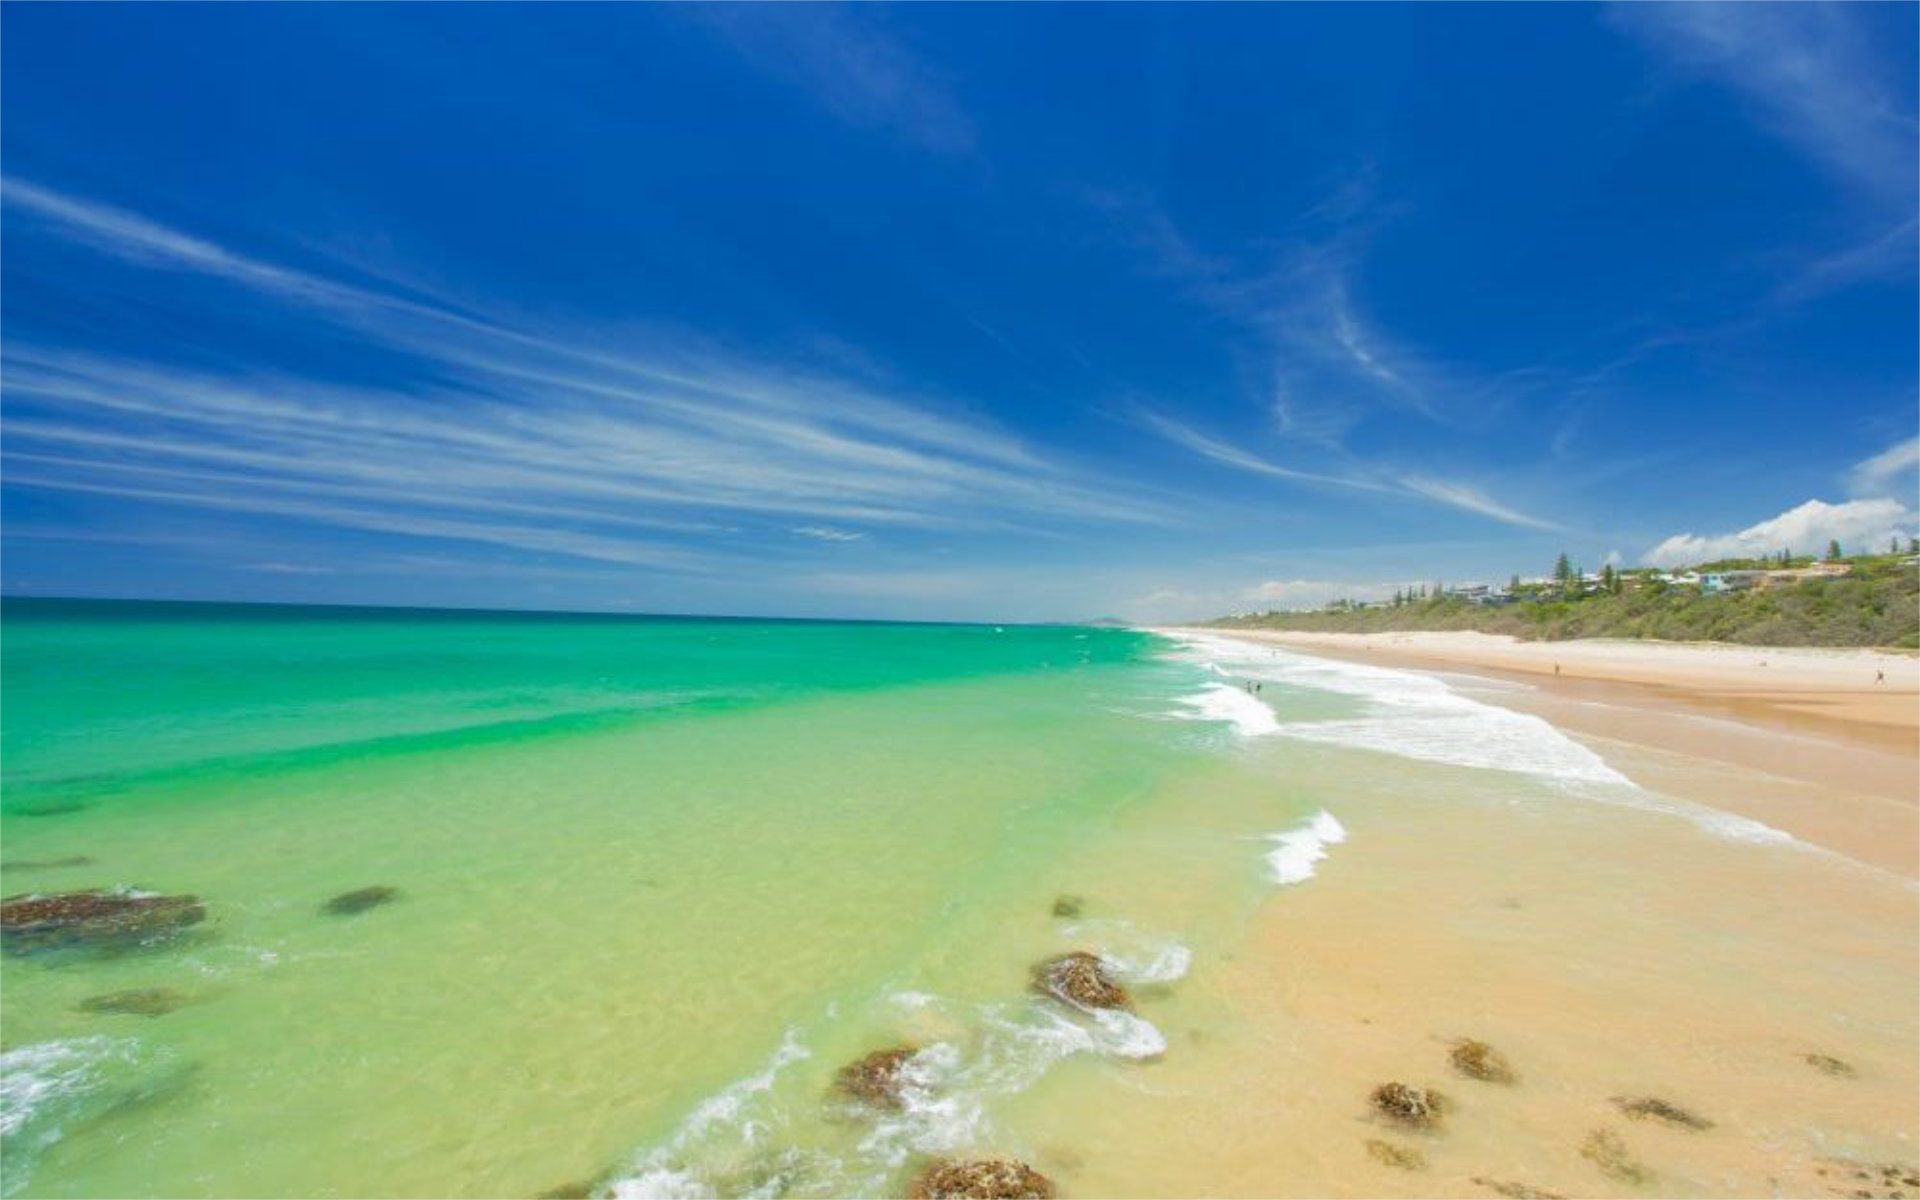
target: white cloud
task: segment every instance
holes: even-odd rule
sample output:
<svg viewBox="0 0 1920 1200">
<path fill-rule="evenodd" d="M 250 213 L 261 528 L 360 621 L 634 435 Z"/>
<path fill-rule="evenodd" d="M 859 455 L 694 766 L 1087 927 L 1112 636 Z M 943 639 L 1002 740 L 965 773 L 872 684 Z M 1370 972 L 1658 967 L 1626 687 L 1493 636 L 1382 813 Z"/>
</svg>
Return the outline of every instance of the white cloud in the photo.
<svg viewBox="0 0 1920 1200">
<path fill-rule="evenodd" d="M 1856 495 L 1872 495 L 1885 490 L 1896 480 L 1920 467 L 1920 435 L 1895 444 L 1882 452 L 1854 465 L 1848 473 L 1849 488 Z"/>
<path fill-rule="evenodd" d="M 1789 550 L 1797 554 L 1823 553 L 1830 541 L 1838 541 L 1847 552 L 1878 552 L 1896 538 L 1904 542 L 1920 525 L 1915 513 L 1899 501 L 1885 498 L 1856 500 L 1835 504 L 1813 499 L 1772 518 L 1733 533 L 1714 535 L 1679 534 L 1666 539 L 1648 551 L 1643 560 L 1652 566 L 1673 567 L 1730 558 L 1755 557 Z"/>
<path fill-rule="evenodd" d="M 793 527 L 792 532 L 797 535 L 819 541 L 834 542 L 850 542 L 864 539 L 867 535 L 862 532 L 852 531 L 826 526 L 808 525 Z"/>
</svg>

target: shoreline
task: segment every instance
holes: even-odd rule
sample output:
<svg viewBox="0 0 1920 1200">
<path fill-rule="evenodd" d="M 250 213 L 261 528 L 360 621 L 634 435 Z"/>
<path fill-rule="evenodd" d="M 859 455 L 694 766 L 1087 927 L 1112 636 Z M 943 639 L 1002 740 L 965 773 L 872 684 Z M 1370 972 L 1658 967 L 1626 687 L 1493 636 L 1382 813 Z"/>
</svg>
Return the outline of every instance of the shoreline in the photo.
<svg viewBox="0 0 1920 1200">
<path fill-rule="evenodd" d="M 1615 641 L 1529 643 L 1478 633 L 1329 634 L 1183 627 L 1161 632 L 1192 633 L 1276 646 L 1321 657 L 1449 676 L 1476 700 L 1536 715 L 1586 744 L 1641 786 L 1758 821 L 1860 863 L 1915 880 L 1920 873 L 1920 661 L 1870 651 L 1730 647 Z M 1875 671 L 1885 671 L 1885 684 L 1872 684 Z"/>
</svg>

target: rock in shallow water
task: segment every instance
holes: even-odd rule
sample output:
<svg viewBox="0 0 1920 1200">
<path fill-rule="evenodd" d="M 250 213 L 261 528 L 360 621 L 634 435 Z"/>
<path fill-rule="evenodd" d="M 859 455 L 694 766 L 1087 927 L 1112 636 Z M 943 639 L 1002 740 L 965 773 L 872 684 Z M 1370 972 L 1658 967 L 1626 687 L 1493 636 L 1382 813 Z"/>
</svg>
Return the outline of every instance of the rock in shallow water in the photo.
<svg viewBox="0 0 1920 1200">
<path fill-rule="evenodd" d="M 1448 1106 L 1446 1098 L 1436 1091 L 1398 1082 L 1390 1082 L 1378 1086 L 1370 1095 L 1371 1105 L 1381 1114 L 1403 1125 L 1414 1128 L 1429 1129 L 1438 1125 Z"/>
<path fill-rule="evenodd" d="M 1064 894 L 1057 897 L 1054 902 L 1051 910 L 1054 917 L 1064 919 L 1076 918 L 1082 915 L 1085 903 L 1084 898 L 1078 895 Z"/>
<path fill-rule="evenodd" d="M 80 1002 L 76 1007 L 85 1012 L 153 1016 L 165 1015 L 191 1003 L 190 998 L 176 990 L 168 988 L 145 988 L 127 990 L 90 997 Z"/>
<path fill-rule="evenodd" d="M 66 946 L 154 940 L 205 920 L 205 908 L 196 895 L 167 896 L 128 889 L 98 889 L 54 894 L 24 894 L 0 900 L 0 936 L 9 952 L 24 953 Z"/>
<path fill-rule="evenodd" d="M 394 901 L 399 897 L 399 889 L 389 886 L 372 886 L 340 894 L 327 901 L 323 907 L 325 913 L 331 915 L 355 915 Z"/>
<path fill-rule="evenodd" d="M 1032 988 L 1038 992 L 1081 1007 L 1096 1009 L 1125 1009 L 1131 1007 L 1131 998 L 1126 989 L 1114 980 L 1103 961 L 1091 953 L 1075 951 L 1046 960 L 1034 967 L 1032 975 Z"/>
<path fill-rule="evenodd" d="M 837 1073 L 835 1086 L 841 1093 L 866 1103 L 882 1107 L 897 1108 L 901 1106 L 902 1070 L 917 1051 L 916 1047 L 902 1046 L 875 1051 L 844 1067 Z"/>
<path fill-rule="evenodd" d="M 961 1162 L 935 1161 L 915 1179 L 909 1191 L 912 1200 L 1049 1200 L 1057 1194 L 1053 1182 L 1024 1163 L 1009 1159 L 988 1159 Z"/>
<path fill-rule="evenodd" d="M 39 860 L 22 860 L 7 862 L 0 862 L 0 871 L 20 871 L 70 868 L 91 865 L 94 860 L 81 854 L 67 857 Z"/>
</svg>

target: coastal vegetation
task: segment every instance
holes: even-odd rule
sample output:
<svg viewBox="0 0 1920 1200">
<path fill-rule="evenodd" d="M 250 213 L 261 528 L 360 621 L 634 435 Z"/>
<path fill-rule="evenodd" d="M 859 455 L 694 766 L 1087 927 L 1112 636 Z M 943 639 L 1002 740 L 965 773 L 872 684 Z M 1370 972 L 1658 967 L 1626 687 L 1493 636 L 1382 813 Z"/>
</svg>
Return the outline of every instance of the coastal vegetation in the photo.
<svg viewBox="0 0 1920 1200">
<path fill-rule="evenodd" d="M 1501 590 L 1423 585 L 1405 589 L 1385 601 L 1336 600 L 1319 610 L 1242 614 L 1209 622 L 1216 627 L 1355 633 L 1468 630 L 1540 640 L 1605 637 L 1795 646 L 1846 646 L 1920 649 L 1920 569 L 1911 553 L 1843 557 L 1831 546 L 1832 557 L 1820 561 L 1835 574 L 1813 574 L 1815 559 L 1790 555 L 1702 564 L 1683 573 L 1606 567 L 1597 575 L 1582 574 L 1562 554 L 1551 576 L 1531 583 L 1514 578 Z M 1730 575 L 1739 586 L 1715 591 L 1712 583 Z"/>
</svg>

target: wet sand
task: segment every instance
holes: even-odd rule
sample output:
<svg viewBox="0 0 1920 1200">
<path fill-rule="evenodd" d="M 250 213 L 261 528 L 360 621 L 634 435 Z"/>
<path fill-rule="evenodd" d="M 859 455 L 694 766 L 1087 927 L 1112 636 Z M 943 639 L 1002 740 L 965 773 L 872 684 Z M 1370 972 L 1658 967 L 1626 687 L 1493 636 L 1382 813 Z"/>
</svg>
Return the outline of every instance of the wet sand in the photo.
<svg viewBox="0 0 1920 1200">
<path fill-rule="evenodd" d="M 1437 673 L 1476 699 L 1540 716 L 1594 748 L 1614 767 L 1647 788 L 1761 821 L 1805 841 L 1912 879 L 1920 876 L 1920 660 L 1868 651 L 1682 646 L 1611 641 L 1527 643 L 1477 634 L 1303 634 L 1235 630 L 1225 635 L 1337 659 Z M 1885 684 L 1870 682 L 1882 670 Z"/>
</svg>

